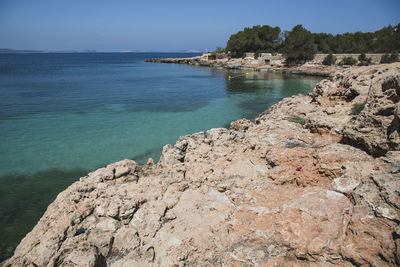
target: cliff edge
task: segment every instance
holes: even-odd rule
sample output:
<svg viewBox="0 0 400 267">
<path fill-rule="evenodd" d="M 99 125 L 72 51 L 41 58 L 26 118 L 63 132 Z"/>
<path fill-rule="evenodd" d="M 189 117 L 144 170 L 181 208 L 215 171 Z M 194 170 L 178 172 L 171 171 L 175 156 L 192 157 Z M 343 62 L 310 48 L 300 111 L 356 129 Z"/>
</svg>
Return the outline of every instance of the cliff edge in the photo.
<svg viewBox="0 0 400 267">
<path fill-rule="evenodd" d="M 308 96 L 299 95 L 284 99 L 252 121 L 242 119 L 231 123 L 230 129 L 220 128 L 181 137 L 174 146 L 167 144 L 157 165 L 151 160 L 143 167 L 130 160 L 121 161 L 90 173 L 60 193 L 31 232 L 21 242 L 12 257 L 2 264 L 6 267 L 11 266 L 213 266 L 399 266 L 400 259 L 400 63 L 351 68 L 337 72 L 328 79 L 321 81 Z"/>
</svg>

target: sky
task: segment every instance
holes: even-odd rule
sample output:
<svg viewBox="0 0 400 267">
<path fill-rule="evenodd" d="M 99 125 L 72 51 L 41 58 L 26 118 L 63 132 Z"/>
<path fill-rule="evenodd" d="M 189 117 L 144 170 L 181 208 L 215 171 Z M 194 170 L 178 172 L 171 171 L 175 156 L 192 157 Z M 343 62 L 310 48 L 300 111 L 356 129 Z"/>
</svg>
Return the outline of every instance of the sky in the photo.
<svg viewBox="0 0 400 267">
<path fill-rule="evenodd" d="M 172 52 L 195 49 L 204 50 L 213 50 L 217 46 L 225 47 L 230 35 L 244 28 L 259 25 L 279 26 L 283 30 L 289 30 L 300 23 L 311 32 L 325 32 L 334 34 L 360 31 L 365 32 L 377 30 L 390 24 L 397 25 L 400 21 L 400 0 L 248 0 L 244 1 L 206 0 L 199 1 L 195 0 L 40 0 L 0 0 L 0 48 L 40 50 L 72 50 L 93 49 L 97 51 L 116 51 L 127 50 Z"/>
</svg>

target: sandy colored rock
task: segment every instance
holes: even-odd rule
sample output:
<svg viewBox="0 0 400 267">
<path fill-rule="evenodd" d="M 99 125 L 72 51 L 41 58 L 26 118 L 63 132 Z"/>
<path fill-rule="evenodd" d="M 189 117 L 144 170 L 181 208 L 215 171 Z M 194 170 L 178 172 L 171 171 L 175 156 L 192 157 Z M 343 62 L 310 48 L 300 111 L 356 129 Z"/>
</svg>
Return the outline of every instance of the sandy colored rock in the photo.
<svg viewBox="0 0 400 267">
<path fill-rule="evenodd" d="M 175 145 L 165 145 L 158 164 L 149 159 L 148 164 L 141 166 L 129 160 L 114 163 L 88 174 L 60 193 L 31 232 L 21 241 L 14 254 L 2 266 L 249 266 L 398 266 L 400 257 L 400 202 L 399 77 L 400 63 L 349 68 L 336 73 L 328 79 L 321 81 L 309 95 L 286 98 L 269 109 L 253 120 L 242 119 L 231 123 L 230 129 L 219 128 L 180 137 Z M 359 114 L 352 114 L 353 104 L 365 102 L 365 107 Z M 305 123 L 296 123 L 293 117 L 302 117 Z"/>
</svg>

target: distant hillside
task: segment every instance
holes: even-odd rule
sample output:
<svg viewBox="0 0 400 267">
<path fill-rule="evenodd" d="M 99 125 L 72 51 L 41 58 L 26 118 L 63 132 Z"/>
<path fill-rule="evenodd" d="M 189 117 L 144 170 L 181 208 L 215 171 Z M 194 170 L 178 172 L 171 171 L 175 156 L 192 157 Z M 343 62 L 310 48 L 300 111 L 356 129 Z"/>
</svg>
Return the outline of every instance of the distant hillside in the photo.
<svg viewBox="0 0 400 267">
<path fill-rule="evenodd" d="M 205 49 L 188 49 L 190 50 L 185 50 L 181 52 L 188 53 L 203 53 L 208 51 Z"/>
</svg>

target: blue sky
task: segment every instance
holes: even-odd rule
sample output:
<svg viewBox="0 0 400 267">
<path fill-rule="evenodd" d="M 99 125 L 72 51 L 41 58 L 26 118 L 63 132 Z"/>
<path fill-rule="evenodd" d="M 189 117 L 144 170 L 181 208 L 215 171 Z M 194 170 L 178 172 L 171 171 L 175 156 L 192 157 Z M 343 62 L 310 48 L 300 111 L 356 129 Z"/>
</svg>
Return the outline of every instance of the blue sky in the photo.
<svg viewBox="0 0 400 267">
<path fill-rule="evenodd" d="M 326 32 L 335 34 L 339 33 L 361 31 L 374 31 L 389 24 L 396 25 L 400 22 L 400 0 L 262 0 L 232 1 L 218 0 L 187 1 L 179 0 L 27 0 L 0 0 L 0 48 L 51 50 L 69 50 L 92 49 L 99 51 L 117 51 L 128 49 L 146 51 L 179 51 L 189 49 L 213 49 L 217 46 L 225 46 L 230 35 L 246 27 L 257 25 L 279 26 L 283 30 L 290 30 L 294 25 L 301 24 L 311 32 Z"/>
</svg>

